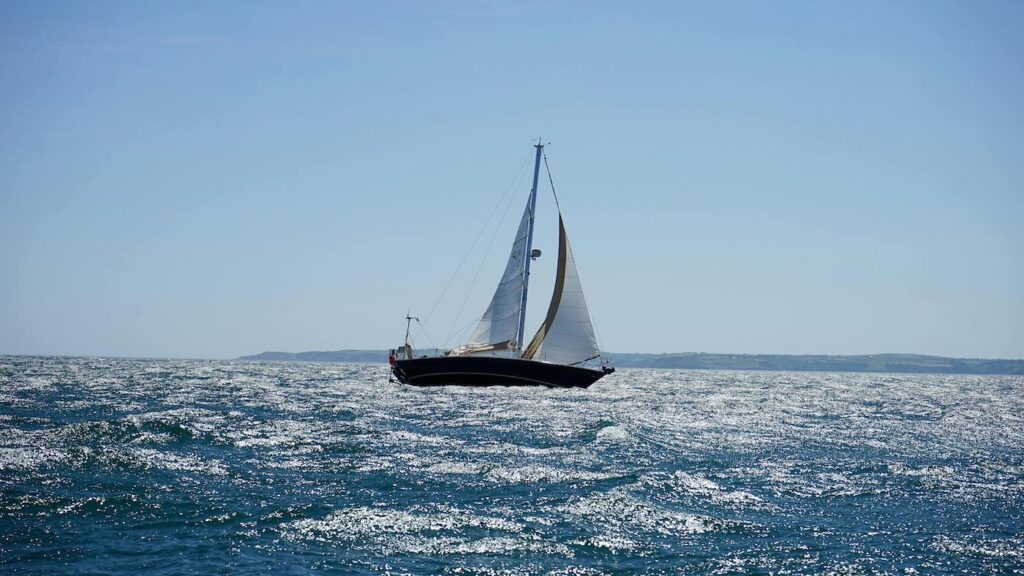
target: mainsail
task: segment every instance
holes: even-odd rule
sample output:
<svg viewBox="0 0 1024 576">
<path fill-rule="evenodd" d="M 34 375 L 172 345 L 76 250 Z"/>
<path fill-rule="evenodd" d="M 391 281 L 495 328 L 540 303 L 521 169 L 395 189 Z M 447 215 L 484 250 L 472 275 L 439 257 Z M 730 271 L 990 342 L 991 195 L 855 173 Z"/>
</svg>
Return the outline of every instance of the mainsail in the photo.
<svg viewBox="0 0 1024 576">
<path fill-rule="evenodd" d="M 531 215 L 531 206 L 528 202 L 518 229 L 504 273 L 492 298 L 490 303 L 462 352 L 485 352 L 514 349 L 519 326 L 524 278 L 524 270 Z"/>
<path fill-rule="evenodd" d="M 544 321 L 522 355 L 524 359 L 536 359 L 561 364 L 577 364 L 598 356 L 599 352 L 594 330 L 562 218 L 559 213 L 559 245 L 558 264 L 554 292 Z"/>
</svg>

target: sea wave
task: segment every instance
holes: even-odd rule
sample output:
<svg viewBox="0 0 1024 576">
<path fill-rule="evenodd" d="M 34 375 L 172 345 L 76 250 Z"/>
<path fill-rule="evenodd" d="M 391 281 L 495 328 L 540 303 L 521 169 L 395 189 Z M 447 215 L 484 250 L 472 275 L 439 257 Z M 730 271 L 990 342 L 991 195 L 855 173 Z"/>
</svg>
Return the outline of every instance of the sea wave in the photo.
<svg viewBox="0 0 1024 576">
<path fill-rule="evenodd" d="M 0 356 L 0 564 L 14 573 L 167 573 L 226 570 L 254 574 L 274 565 L 284 572 L 504 574 L 699 573 L 1012 573 L 1024 571 L 1024 519 L 1024 377 L 620 370 L 586 390 L 415 388 L 389 383 L 386 366 Z"/>
</svg>

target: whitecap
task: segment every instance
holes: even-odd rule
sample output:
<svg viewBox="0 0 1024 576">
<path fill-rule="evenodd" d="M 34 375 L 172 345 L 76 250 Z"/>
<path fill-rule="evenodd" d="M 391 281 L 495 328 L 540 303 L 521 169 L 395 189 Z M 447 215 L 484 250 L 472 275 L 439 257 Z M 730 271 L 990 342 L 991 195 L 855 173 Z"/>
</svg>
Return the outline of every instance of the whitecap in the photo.
<svg viewBox="0 0 1024 576">
<path fill-rule="evenodd" d="M 627 442 L 632 440 L 632 437 L 625 427 L 616 425 L 603 427 L 597 432 L 596 437 L 598 441 L 611 442 Z"/>
<path fill-rule="evenodd" d="M 608 479 L 613 477 L 611 473 L 592 472 L 584 470 L 565 469 L 538 465 L 529 465 L 520 467 L 496 466 L 488 470 L 485 475 L 487 479 L 497 483 L 508 484 L 539 483 L 552 483 L 576 481 L 596 481 Z"/>
<path fill-rule="evenodd" d="M 634 533 L 652 532 L 664 535 L 695 534 L 718 531 L 745 524 L 740 522 L 723 520 L 666 509 L 637 498 L 622 489 L 614 489 L 608 492 L 597 493 L 574 501 L 558 508 L 559 512 L 584 520 L 595 526 L 601 526 L 611 530 L 617 537 L 621 532 Z"/>
<path fill-rule="evenodd" d="M 517 533 L 523 531 L 523 526 L 515 522 L 501 518 L 474 514 L 468 511 L 454 508 L 443 508 L 432 511 L 402 510 L 384 508 L 354 507 L 337 511 L 324 518 L 298 520 L 284 524 L 280 528 L 286 538 L 292 539 L 331 540 L 357 540 L 386 538 L 390 535 L 447 532 L 460 533 L 471 528 Z"/>
<path fill-rule="evenodd" d="M 149 448 L 131 448 L 126 450 L 110 450 L 103 456 L 108 460 L 125 460 L 137 466 L 144 468 L 154 468 L 178 472 L 193 472 L 214 475 L 226 475 L 228 470 L 224 464 L 216 460 L 199 458 L 193 455 L 181 455 Z"/>
</svg>

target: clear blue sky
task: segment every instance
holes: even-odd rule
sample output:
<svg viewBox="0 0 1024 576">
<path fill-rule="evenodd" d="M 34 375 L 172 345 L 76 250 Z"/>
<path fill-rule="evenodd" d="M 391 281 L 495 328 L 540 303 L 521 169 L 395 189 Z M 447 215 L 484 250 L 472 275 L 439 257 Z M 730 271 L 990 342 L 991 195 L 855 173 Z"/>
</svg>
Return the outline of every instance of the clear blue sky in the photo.
<svg viewBox="0 0 1024 576">
<path fill-rule="evenodd" d="M 0 353 L 226 357 L 262 351 L 389 347 L 401 343 L 406 310 L 425 316 L 530 150 L 531 139 L 543 136 L 601 343 L 606 350 L 810 353 L 912 352 L 975 357 L 1024 357 L 1024 5 L 1020 2 L 169 2 L 4 2 L 0 12 Z M 461 326 L 481 312 L 498 278 L 527 189 L 523 184 L 483 266 L 484 246 L 473 252 L 417 342 L 443 344 L 477 269 L 481 273 L 457 322 Z M 533 285 L 531 320 L 544 314 L 551 273 L 541 264 Z M 554 264 L 551 214 L 538 222 L 542 264 Z"/>
</svg>

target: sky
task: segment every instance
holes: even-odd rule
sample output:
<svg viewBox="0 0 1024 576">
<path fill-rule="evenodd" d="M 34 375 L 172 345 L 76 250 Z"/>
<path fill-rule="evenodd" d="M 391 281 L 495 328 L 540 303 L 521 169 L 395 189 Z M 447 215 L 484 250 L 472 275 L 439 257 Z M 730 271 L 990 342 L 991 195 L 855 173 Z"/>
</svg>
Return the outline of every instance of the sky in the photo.
<svg viewBox="0 0 1024 576">
<path fill-rule="evenodd" d="M 349 2 L 4 2 L 0 7 L 0 353 L 222 358 L 267 351 L 386 348 L 402 344 L 407 311 L 425 320 L 417 346 L 455 346 L 483 311 L 503 268 L 529 188 L 531 143 L 542 137 L 601 346 L 609 351 L 818 354 L 915 353 L 988 358 L 1024 358 L 1024 30 L 1024 3 L 1016 1 L 712 2 L 417 1 Z M 535 246 L 543 251 L 531 280 L 529 326 L 536 326 L 546 309 L 557 246 L 550 190 L 541 187 Z"/>
</svg>

